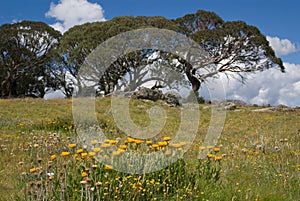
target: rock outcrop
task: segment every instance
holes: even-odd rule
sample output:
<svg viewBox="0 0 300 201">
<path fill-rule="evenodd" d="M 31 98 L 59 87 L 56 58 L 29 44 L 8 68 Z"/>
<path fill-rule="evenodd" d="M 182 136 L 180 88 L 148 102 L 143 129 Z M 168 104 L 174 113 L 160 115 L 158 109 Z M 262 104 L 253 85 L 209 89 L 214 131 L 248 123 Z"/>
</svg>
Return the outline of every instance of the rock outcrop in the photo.
<svg viewBox="0 0 300 201">
<path fill-rule="evenodd" d="M 165 101 L 168 105 L 173 106 L 181 106 L 180 99 L 181 99 L 180 94 L 179 94 L 175 92 L 168 92 L 164 94 L 163 93 L 161 90 L 156 89 L 152 89 L 144 87 L 143 87 L 136 91 L 132 94 L 131 98 L 136 99 L 141 99 L 154 101 L 161 100 Z"/>
<path fill-rule="evenodd" d="M 155 89 L 145 88 L 147 87 L 142 87 L 137 91 L 136 91 L 132 94 L 131 98 L 136 99 L 143 99 L 155 101 L 163 99 L 164 96 L 161 90 Z"/>
</svg>

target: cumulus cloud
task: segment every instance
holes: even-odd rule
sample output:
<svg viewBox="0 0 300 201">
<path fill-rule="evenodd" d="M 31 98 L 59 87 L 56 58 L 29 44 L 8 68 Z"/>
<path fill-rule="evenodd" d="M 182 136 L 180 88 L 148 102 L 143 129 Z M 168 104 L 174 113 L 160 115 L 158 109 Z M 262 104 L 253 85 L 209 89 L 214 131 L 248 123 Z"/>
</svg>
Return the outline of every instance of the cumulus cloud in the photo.
<svg viewBox="0 0 300 201">
<path fill-rule="evenodd" d="M 287 54 L 295 52 L 299 50 L 296 45 L 291 42 L 290 40 L 286 39 L 281 39 L 277 37 L 274 37 L 268 36 L 266 37 L 269 42 L 271 46 L 274 50 L 277 56 L 283 55 L 287 55 Z"/>
<path fill-rule="evenodd" d="M 226 95 L 226 99 L 242 100 L 243 101 L 250 104 L 257 104 L 261 105 L 268 104 L 275 105 L 282 104 L 287 105 L 293 107 L 300 106 L 300 64 L 283 63 L 286 68 L 286 73 L 282 73 L 279 69 L 271 69 L 261 72 L 255 74 L 247 75 L 247 81 L 245 85 L 241 84 L 241 82 L 234 79 L 228 80 L 225 76 L 221 76 L 220 78 L 224 86 Z M 210 86 L 214 84 L 213 82 L 209 82 L 206 87 L 204 86 L 201 92 L 204 97 L 210 99 L 209 92 L 205 87 L 216 88 L 221 86 Z"/>
<path fill-rule="evenodd" d="M 88 22 L 103 21 L 105 20 L 104 15 L 104 11 L 102 7 L 98 4 L 96 3 L 91 3 L 87 1 L 89 0 L 60 0 L 58 4 L 51 3 L 49 11 L 45 14 L 47 18 L 48 17 L 54 18 L 58 21 L 56 23 L 51 25 L 51 26 L 57 30 L 61 31 L 63 33 L 75 25 L 78 25 L 83 24 Z"/>
</svg>

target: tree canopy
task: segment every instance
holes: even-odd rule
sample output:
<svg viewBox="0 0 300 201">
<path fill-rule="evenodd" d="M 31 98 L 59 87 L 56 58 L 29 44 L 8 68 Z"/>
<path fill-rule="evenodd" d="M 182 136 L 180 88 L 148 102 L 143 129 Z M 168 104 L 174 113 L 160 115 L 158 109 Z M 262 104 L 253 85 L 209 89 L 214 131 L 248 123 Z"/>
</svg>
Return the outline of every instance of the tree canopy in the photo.
<svg viewBox="0 0 300 201">
<path fill-rule="evenodd" d="M 40 22 L 23 21 L 15 24 L 7 24 L 0 27 L 0 69 L 1 97 L 33 96 L 38 97 L 43 97 L 47 88 L 55 88 L 55 83 L 50 74 L 49 68 L 51 68 L 50 64 L 51 58 L 51 51 L 57 48 L 61 37 L 61 34 L 44 23 Z"/>
<path fill-rule="evenodd" d="M 225 22 L 216 13 L 200 10 L 193 14 L 189 14 L 173 20 L 158 16 L 154 17 L 139 16 L 135 17 L 130 16 L 116 17 L 109 21 L 91 23 L 75 26 L 62 35 L 44 23 L 25 21 L 18 23 L 0 26 L 0 69 L 1 97 L 34 96 L 43 97 L 47 89 L 61 89 L 67 97 L 71 97 L 75 86 L 79 81 L 79 71 L 88 56 L 103 42 L 117 35 L 128 31 L 152 27 L 162 29 L 167 29 L 182 34 L 196 42 L 209 55 L 205 61 L 201 60 L 197 65 L 191 65 L 188 51 L 185 58 L 181 58 L 177 55 L 157 49 L 146 49 L 128 53 L 116 59 L 102 75 L 97 83 L 98 89 L 103 91 L 107 94 L 121 87 L 127 86 L 127 90 L 135 90 L 131 87 L 134 82 L 142 83 L 148 77 L 144 75 L 148 65 L 167 65 L 187 78 L 194 91 L 198 91 L 202 83 L 211 78 L 217 77 L 222 73 L 229 77 L 238 75 L 243 83 L 246 73 L 260 71 L 275 67 L 284 72 L 284 67 L 280 58 L 276 57 L 266 38 L 256 27 L 248 25 L 243 21 Z M 162 81 L 170 78 L 161 76 Z M 133 79 L 133 75 L 141 77 Z M 126 78 L 127 82 L 119 82 Z M 157 71 L 155 76 L 159 78 Z"/>
</svg>

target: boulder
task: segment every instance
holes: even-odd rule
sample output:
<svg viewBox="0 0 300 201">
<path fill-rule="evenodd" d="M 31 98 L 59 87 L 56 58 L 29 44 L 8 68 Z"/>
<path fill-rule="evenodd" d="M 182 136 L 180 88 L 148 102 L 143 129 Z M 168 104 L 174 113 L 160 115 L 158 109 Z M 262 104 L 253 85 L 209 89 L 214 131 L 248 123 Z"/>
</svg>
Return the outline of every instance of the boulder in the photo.
<svg viewBox="0 0 300 201">
<path fill-rule="evenodd" d="M 150 100 L 153 101 L 162 100 L 171 106 L 181 106 L 181 95 L 175 92 L 168 92 L 164 94 L 163 94 L 161 90 L 156 89 L 152 89 L 144 87 L 141 87 L 140 89 L 134 92 L 133 93 L 131 97 L 131 98 L 136 99 Z"/>
<path fill-rule="evenodd" d="M 173 92 L 168 92 L 164 94 L 164 98 L 163 100 L 168 104 L 172 106 L 179 106 L 181 105 L 180 101 L 181 97 L 180 94 Z"/>
<path fill-rule="evenodd" d="M 288 111 L 286 112 L 291 111 L 295 111 L 295 109 L 293 108 L 291 108 L 285 105 L 281 104 L 277 105 L 279 106 L 274 107 L 274 110 L 277 111 Z"/>
<path fill-rule="evenodd" d="M 274 111 L 274 108 L 272 107 L 269 107 L 265 108 L 261 108 L 252 110 L 252 112 L 270 112 Z"/>
<path fill-rule="evenodd" d="M 232 102 L 231 102 L 227 103 L 227 104 L 224 108 L 227 110 L 235 110 L 236 108 L 236 104 Z"/>
<path fill-rule="evenodd" d="M 143 99 L 155 101 L 163 99 L 164 96 L 163 95 L 162 91 L 157 89 L 152 89 L 144 87 L 141 87 L 138 91 L 134 92 L 131 97 L 134 99 Z"/>
</svg>

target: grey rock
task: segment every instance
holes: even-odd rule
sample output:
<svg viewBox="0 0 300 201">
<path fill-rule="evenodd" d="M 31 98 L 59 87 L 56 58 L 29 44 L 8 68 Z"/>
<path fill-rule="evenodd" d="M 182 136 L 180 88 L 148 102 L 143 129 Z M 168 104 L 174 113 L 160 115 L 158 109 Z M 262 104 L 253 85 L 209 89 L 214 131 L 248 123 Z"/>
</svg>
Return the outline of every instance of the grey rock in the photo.
<svg viewBox="0 0 300 201">
<path fill-rule="evenodd" d="M 181 95 L 175 92 L 168 92 L 164 94 L 163 94 L 161 90 L 156 89 L 152 89 L 144 87 L 143 87 L 136 91 L 132 93 L 131 98 L 136 99 L 148 100 L 153 101 L 162 100 L 167 104 L 174 107 L 177 106 L 181 106 Z"/>
<path fill-rule="evenodd" d="M 168 92 L 164 94 L 164 98 L 163 100 L 168 104 L 172 106 L 181 106 L 180 100 L 181 98 L 180 94 L 179 94 L 175 92 Z"/>
<path fill-rule="evenodd" d="M 151 89 L 144 87 L 141 88 L 137 91 L 133 93 L 131 97 L 134 99 L 143 99 L 155 101 L 163 99 L 163 94 L 161 90 L 155 89 Z"/>
<path fill-rule="evenodd" d="M 226 103 L 228 104 L 224 107 L 226 110 L 235 110 L 237 108 L 235 103 L 231 102 L 230 103 Z"/>
<path fill-rule="evenodd" d="M 274 111 L 274 108 L 272 107 L 269 107 L 265 108 L 261 108 L 252 110 L 252 112 L 270 112 Z"/>
</svg>

